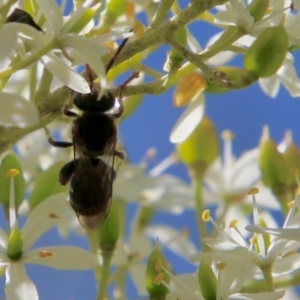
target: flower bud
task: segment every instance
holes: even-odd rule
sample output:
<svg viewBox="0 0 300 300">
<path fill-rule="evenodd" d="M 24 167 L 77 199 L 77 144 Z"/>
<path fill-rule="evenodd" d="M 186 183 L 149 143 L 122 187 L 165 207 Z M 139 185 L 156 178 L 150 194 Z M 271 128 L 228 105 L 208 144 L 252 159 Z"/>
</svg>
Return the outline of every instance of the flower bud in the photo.
<svg viewBox="0 0 300 300">
<path fill-rule="evenodd" d="M 150 299 L 165 299 L 165 298 L 169 291 L 167 287 L 160 282 L 164 281 L 169 284 L 170 280 L 170 276 L 166 274 L 162 267 L 169 269 L 168 264 L 162 252 L 159 247 L 158 243 L 157 243 L 148 260 L 146 272 L 146 288 L 150 296 Z"/>
<path fill-rule="evenodd" d="M 67 192 L 68 188 L 66 186 L 62 186 L 59 182 L 59 174 L 61 169 L 64 164 L 65 163 L 59 162 L 57 163 L 56 163 L 44 172 L 39 176 L 36 182 L 35 187 L 30 195 L 29 200 L 29 204 L 31 209 L 32 209 L 47 198 L 52 195 L 64 192 Z"/>
<path fill-rule="evenodd" d="M 244 59 L 244 65 L 246 69 L 254 74 L 259 77 L 263 78 L 271 76 L 277 72 L 282 65 L 286 55 L 288 48 L 288 36 L 283 26 L 277 26 L 273 27 L 270 27 L 264 30 L 250 47 L 245 54 Z"/>
<path fill-rule="evenodd" d="M 254 21 L 257 22 L 261 20 L 264 16 L 269 6 L 269 0 L 254 0 L 249 4 L 248 8 L 250 15 L 254 17 Z"/>
<path fill-rule="evenodd" d="M 165 71 L 169 71 L 171 68 L 175 68 L 176 69 L 180 68 L 185 59 L 180 52 L 179 53 L 176 49 L 172 48 L 170 53 L 168 57 L 168 62 L 165 64 L 164 69 Z M 176 32 L 175 30 L 174 36 L 177 41 L 184 46 L 188 45 L 187 44 L 187 35 L 186 28 L 184 27 L 180 27 Z"/>
<path fill-rule="evenodd" d="M 179 107 L 187 105 L 189 103 L 199 95 L 197 94 L 199 94 L 204 91 L 206 87 L 206 83 L 204 77 L 198 72 L 195 71 L 190 73 L 181 80 L 177 85 L 173 98 L 173 103 L 175 107 Z"/>
<path fill-rule="evenodd" d="M 284 142 L 280 144 L 278 148 L 281 148 L 281 144 L 284 147 L 281 152 L 286 160 L 290 171 L 289 177 L 290 185 L 293 191 L 297 184 L 296 181 L 295 177 L 292 171 L 292 168 L 300 169 L 300 150 L 298 146 L 292 141 L 291 132 L 288 131 L 285 136 L 284 141 Z"/>
<path fill-rule="evenodd" d="M 207 168 L 216 158 L 219 154 L 219 143 L 217 133 L 214 125 L 208 117 L 204 116 L 199 124 L 188 138 L 181 143 L 177 144 L 177 152 L 180 160 L 187 165 L 194 171 L 199 172 L 202 174 Z"/>
<path fill-rule="evenodd" d="M 216 295 L 217 287 L 217 280 L 210 266 L 202 259 L 198 271 L 198 280 L 201 292 L 202 295 L 204 299 L 217 299 Z"/>
<path fill-rule="evenodd" d="M 103 251 L 109 252 L 113 252 L 116 247 L 117 242 L 120 234 L 120 225 L 119 218 L 120 220 L 118 202 L 114 200 L 112 200 L 111 207 L 109 212 L 104 222 L 98 230 L 97 233 L 97 237 L 100 248 Z"/>
<path fill-rule="evenodd" d="M 10 233 L 8 238 L 7 253 L 7 254 L 10 259 L 15 261 L 19 259 L 22 255 L 23 242 L 23 238 L 22 234 L 20 230 L 16 225 L 13 230 Z"/>
<path fill-rule="evenodd" d="M 210 80 L 206 79 L 207 88 L 206 91 L 212 93 L 222 93 L 227 92 L 233 89 L 242 89 L 247 87 L 259 79 L 255 74 L 244 69 L 239 68 L 230 66 L 222 66 L 215 68 L 215 73 L 219 78 L 224 79 L 224 85 L 220 87 L 220 84 Z"/>
<path fill-rule="evenodd" d="M 125 0 L 109 0 L 105 3 L 107 3 L 106 8 L 105 19 L 106 17 L 106 23 L 110 23 L 113 22 L 119 17 L 125 13 L 127 5 L 127 1 Z"/>
<path fill-rule="evenodd" d="M 17 169 L 20 173 L 14 179 L 14 186 L 15 204 L 17 208 L 22 202 L 24 196 L 25 186 L 25 181 L 22 170 L 21 166 L 17 158 L 13 153 L 8 153 L 2 160 L 0 167 L 0 201 L 3 205 L 5 211 L 9 208 L 10 190 L 10 178 L 7 178 L 7 174 L 9 170 L 13 169 Z"/>
<path fill-rule="evenodd" d="M 262 180 L 265 185 L 271 188 L 276 190 L 284 188 L 289 185 L 289 173 L 290 171 L 287 162 L 284 157 L 277 149 L 276 143 L 270 139 L 268 135 L 267 128 L 264 128 L 263 136 L 260 145 L 260 166 L 262 174 Z"/>
</svg>

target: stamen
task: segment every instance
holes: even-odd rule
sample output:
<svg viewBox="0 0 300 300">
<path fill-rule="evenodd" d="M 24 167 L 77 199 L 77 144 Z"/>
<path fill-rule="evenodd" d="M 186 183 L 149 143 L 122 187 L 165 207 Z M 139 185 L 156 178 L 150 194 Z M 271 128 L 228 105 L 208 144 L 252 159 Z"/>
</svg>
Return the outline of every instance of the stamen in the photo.
<svg viewBox="0 0 300 300">
<path fill-rule="evenodd" d="M 220 271 L 221 271 L 222 269 L 223 271 L 226 266 L 226 262 L 220 262 L 222 263 L 217 263 L 216 265 L 216 269 Z"/>
<path fill-rule="evenodd" d="M 210 218 L 210 210 L 205 210 L 202 215 L 202 220 L 205 222 L 209 222 Z"/>
<path fill-rule="evenodd" d="M 237 226 L 239 222 L 237 221 L 239 220 L 232 220 L 229 224 L 229 228 L 233 228 Z"/>
<path fill-rule="evenodd" d="M 157 258 L 159 259 L 156 259 L 155 264 L 155 269 L 157 272 L 161 272 L 162 267 L 162 263 L 161 258 Z"/>
<path fill-rule="evenodd" d="M 53 219 L 57 219 L 61 218 L 57 215 L 52 213 L 50 213 L 48 214 L 49 218 Z"/>
<path fill-rule="evenodd" d="M 160 273 L 154 278 L 153 282 L 154 284 L 159 285 L 161 284 L 166 275 L 164 273 Z"/>
<path fill-rule="evenodd" d="M 10 169 L 6 174 L 6 178 L 10 178 L 14 177 L 19 174 L 19 170 L 17 169 Z"/>
<path fill-rule="evenodd" d="M 254 187 L 250 189 L 247 193 L 247 195 L 254 195 L 259 193 L 259 189 L 256 187 Z"/>
<path fill-rule="evenodd" d="M 161 174 L 167 169 L 175 163 L 177 162 L 176 155 L 172 154 L 166 158 L 162 161 L 149 172 L 149 176 L 151 177 L 155 177 Z"/>
<path fill-rule="evenodd" d="M 46 251 L 47 250 L 42 250 L 44 251 L 41 251 L 38 253 L 39 257 L 45 258 L 50 257 L 55 255 L 55 253 Z"/>
</svg>

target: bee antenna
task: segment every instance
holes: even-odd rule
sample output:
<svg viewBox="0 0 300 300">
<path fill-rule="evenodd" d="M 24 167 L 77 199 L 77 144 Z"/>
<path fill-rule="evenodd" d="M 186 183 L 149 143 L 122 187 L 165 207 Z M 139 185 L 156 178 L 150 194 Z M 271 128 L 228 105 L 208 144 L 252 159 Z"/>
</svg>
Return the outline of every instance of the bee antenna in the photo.
<svg viewBox="0 0 300 300">
<path fill-rule="evenodd" d="M 125 38 L 120 45 L 109 62 L 106 68 L 106 73 L 108 73 L 108 72 L 111 68 L 116 60 L 122 49 L 123 49 L 127 42 L 129 38 L 130 37 L 126 38 Z M 128 32 L 133 32 L 133 29 L 132 29 Z"/>
</svg>

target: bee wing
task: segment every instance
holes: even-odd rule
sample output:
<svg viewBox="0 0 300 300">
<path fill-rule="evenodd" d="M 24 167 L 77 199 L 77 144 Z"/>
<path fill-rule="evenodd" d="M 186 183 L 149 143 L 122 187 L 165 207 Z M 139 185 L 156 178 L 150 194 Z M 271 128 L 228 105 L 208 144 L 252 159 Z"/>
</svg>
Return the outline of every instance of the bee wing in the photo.
<svg viewBox="0 0 300 300">
<path fill-rule="evenodd" d="M 109 212 L 112 199 L 112 186 L 116 173 L 113 166 L 114 164 L 114 159 L 115 141 L 108 144 L 103 156 L 95 158 L 86 157 L 78 150 L 78 146 L 74 151 L 75 164 L 74 171 L 74 175 L 72 179 L 70 194 L 71 204 L 76 213 L 77 217 L 83 228 L 90 230 L 96 230 L 103 223 Z M 77 155 L 81 158 L 76 158 Z"/>
</svg>

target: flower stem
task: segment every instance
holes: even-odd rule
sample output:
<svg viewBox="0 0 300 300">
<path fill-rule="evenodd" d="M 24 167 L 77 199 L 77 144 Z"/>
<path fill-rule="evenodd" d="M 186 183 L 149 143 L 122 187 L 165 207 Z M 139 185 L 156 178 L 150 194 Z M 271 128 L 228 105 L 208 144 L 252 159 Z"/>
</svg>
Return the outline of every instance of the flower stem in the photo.
<svg viewBox="0 0 300 300">
<path fill-rule="evenodd" d="M 106 296 L 107 288 L 108 283 L 110 274 L 110 269 L 111 259 L 113 255 L 113 252 L 111 251 L 102 251 L 102 255 L 103 263 L 101 271 L 101 278 L 99 282 L 99 289 L 98 294 L 96 299 L 99 300 L 104 300 Z"/>
<path fill-rule="evenodd" d="M 207 235 L 207 231 L 205 222 L 202 219 L 202 214 L 204 210 L 203 195 L 202 187 L 203 183 L 202 177 L 200 176 L 195 176 L 193 180 L 194 190 L 195 194 L 196 208 L 196 215 L 198 227 L 198 231 L 200 235 L 200 246 L 203 251 L 207 251 L 208 250 L 208 246 L 207 245 L 202 243 L 202 239 L 206 237 Z"/>
<path fill-rule="evenodd" d="M 267 287 L 267 290 L 270 292 L 274 292 L 274 286 L 273 279 L 272 275 L 271 268 L 270 266 L 265 266 L 260 269 L 262 270 Z"/>
</svg>

